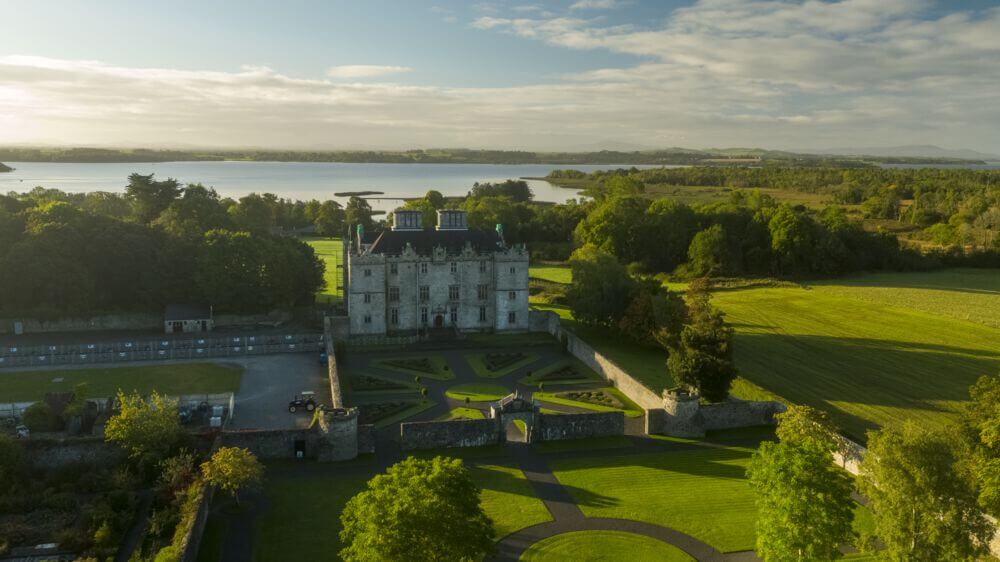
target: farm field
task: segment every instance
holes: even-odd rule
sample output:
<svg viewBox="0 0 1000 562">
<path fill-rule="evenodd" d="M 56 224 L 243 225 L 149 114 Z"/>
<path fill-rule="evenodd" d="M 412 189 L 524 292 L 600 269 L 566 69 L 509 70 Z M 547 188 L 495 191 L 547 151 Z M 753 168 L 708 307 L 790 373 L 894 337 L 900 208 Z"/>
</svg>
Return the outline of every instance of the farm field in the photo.
<svg viewBox="0 0 1000 562">
<path fill-rule="evenodd" d="M 342 239 L 333 238 L 305 237 L 301 239 L 313 248 L 317 256 L 322 260 L 326 267 L 324 277 L 327 286 L 317 294 L 317 302 L 328 303 L 339 301 L 343 298 L 342 292 L 338 287 L 342 279 L 342 271 L 336 267 L 342 259 Z"/>
<path fill-rule="evenodd" d="M 169 395 L 205 394 L 235 392 L 239 389 L 243 371 L 242 367 L 234 364 L 192 363 L 105 368 L 58 369 L 42 371 L 0 371 L 0 402 L 23 402 L 41 400 L 47 392 L 63 392 L 73 390 L 77 384 L 86 383 L 88 396 L 99 398 L 114 396 L 120 388 L 128 393 L 134 390 L 145 396 L 154 390 Z"/>
<path fill-rule="evenodd" d="M 801 287 L 759 288 L 716 291 L 714 301 L 736 330 L 735 359 L 742 376 L 734 385 L 734 395 L 743 398 L 780 398 L 829 410 L 842 429 L 856 439 L 864 440 L 864 431 L 894 420 L 911 419 L 934 427 L 950 421 L 959 403 L 967 398 L 967 387 L 977 378 L 1000 368 L 1000 270 L 953 269 L 929 272 L 872 274 L 809 283 Z M 612 337 L 609 331 L 575 324 L 568 309 L 560 306 L 535 304 L 536 309 L 555 310 L 568 326 L 655 391 L 674 384 L 663 366 L 666 355 L 662 350 L 639 346 Z"/>
</svg>

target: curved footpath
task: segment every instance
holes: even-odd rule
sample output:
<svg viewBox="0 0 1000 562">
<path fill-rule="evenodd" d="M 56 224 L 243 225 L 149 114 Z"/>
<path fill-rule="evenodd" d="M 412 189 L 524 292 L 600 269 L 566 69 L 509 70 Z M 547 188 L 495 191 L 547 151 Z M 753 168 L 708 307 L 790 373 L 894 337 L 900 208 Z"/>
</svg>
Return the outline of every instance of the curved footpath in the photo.
<svg viewBox="0 0 1000 562">
<path fill-rule="evenodd" d="M 544 458 L 534 453 L 527 447 L 512 445 L 516 450 L 515 457 L 529 482 L 552 516 L 552 521 L 531 526 L 515 532 L 505 537 L 498 543 L 496 552 L 491 560 L 498 562 L 516 562 L 530 546 L 541 540 L 568 532 L 602 530 L 628 532 L 645 536 L 673 545 L 699 561 L 757 561 L 757 556 L 751 551 L 723 553 L 708 544 L 682 532 L 662 526 L 631 520 L 608 518 L 586 518 L 571 495 L 550 470 Z"/>
</svg>

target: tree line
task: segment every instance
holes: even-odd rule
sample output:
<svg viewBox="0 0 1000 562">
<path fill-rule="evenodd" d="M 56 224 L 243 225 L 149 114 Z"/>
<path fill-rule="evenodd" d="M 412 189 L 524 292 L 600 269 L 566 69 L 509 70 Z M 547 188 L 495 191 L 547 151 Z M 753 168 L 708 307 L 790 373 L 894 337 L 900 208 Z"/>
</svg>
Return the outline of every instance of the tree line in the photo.
<svg viewBox="0 0 1000 562">
<path fill-rule="evenodd" d="M 629 178 L 648 186 L 701 186 L 738 189 L 776 189 L 825 194 L 836 204 L 857 206 L 863 218 L 897 220 L 914 232 L 911 237 L 932 242 L 942 246 L 966 246 L 995 251 L 1000 249 L 1000 171 L 990 170 L 924 168 L 917 169 L 820 167 L 816 168 L 773 166 L 751 167 L 719 166 L 715 167 L 695 166 L 686 168 L 620 169 L 583 174 L 573 170 L 556 170 L 549 176 L 555 179 L 585 179 L 600 188 L 620 178 Z"/>
<path fill-rule="evenodd" d="M 37 188 L 29 193 L 0 195 L 0 313 L 41 317 L 133 311 L 159 311 L 165 303 L 198 302 L 213 304 L 217 312 L 250 313 L 311 303 L 314 294 L 323 284 L 323 265 L 309 246 L 299 240 L 271 235 L 271 228 L 325 220 L 326 212 L 336 215 L 334 231 L 342 231 L 344 210 L 334 202 L 292 202 L 269 195 L 252 194 L 237 201 L 220 198 L 215 191 L 197 184 L 182 186 L 172 179 L 158 180 L 151 175 L 131 175 L 124 194 L 100 192 L 69 194 L 56 190 Z"/>
</svg>

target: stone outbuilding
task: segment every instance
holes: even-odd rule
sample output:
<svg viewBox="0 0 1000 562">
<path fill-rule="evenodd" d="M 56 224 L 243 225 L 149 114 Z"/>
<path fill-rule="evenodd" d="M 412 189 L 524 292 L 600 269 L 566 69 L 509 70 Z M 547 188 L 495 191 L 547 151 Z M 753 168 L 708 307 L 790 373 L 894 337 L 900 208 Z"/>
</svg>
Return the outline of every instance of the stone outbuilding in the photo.
<svg viewBox="0 0 1000 562">
<path fill-rule="evenodd" d="M 214 327 L 214 316 L 212 307 L 207 305 L 177 304 L 166 305 L 164 317 L 164 328 L 166 334 L 194 333 L 202 333 L 211 331 Z"/>
</svg>

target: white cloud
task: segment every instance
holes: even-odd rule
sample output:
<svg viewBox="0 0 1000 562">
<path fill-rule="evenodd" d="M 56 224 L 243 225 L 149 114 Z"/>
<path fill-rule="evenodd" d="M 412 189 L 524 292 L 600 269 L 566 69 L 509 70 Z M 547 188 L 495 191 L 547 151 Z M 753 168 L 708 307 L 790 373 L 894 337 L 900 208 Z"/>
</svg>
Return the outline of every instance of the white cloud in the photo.
<svg viewBox="0 0 1000 562">
<path fill-rule="evenodd" d="M 343 65 L 331 67 L 326 71 L 327 76 L 338 79 L 351 78 L 369 78 L 402 73 L 411 72 L 412 68 L 401 66 L 367 65 Z"/>
<path fill-rule="evenodd" d="M 635 63 L 556 77 L 531 85 L 489 88 L 414 86 L 367 81 L 407 67 L 343 66 L 329 78 L 302 80 L 267 67 L 247 66 L 235 72 L 122 67 L 100 62 L 11 56 L 0 57 L 0 142 L 53 142 L 67 144 L 110 144 L 259 146 L 305 148 L 363 145 L 395 148 L 454 146 L 559 149 L 610 139 L 642 145 L 809 147 L 924 143 L 1000 152 L 1000 109 L 995 102 L 1000 86 L 1000 10 L 959 12 L 928 20 L 922 0 L 760 1 L 702 0 L 653 25 L 613 27 L 600 20 L 523 11 L 510 18 L 493 13 L 476 19 L 472 26 L 488 33 L 506 33 L 562 48 L 607 51 L 635 58 Z"/>
<path fill-rule="evenodd" d="M 570 10 L 591 10 L 612 9 L 618 7 L 619 3 L 617 0 L 579 0 L 570 6 Z"/>
</svg>

